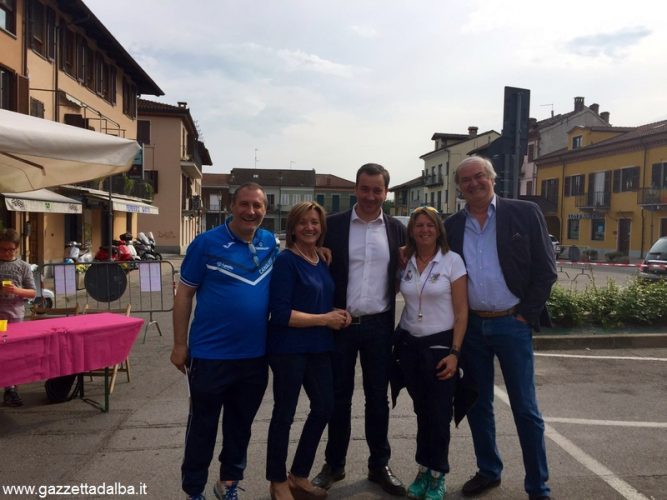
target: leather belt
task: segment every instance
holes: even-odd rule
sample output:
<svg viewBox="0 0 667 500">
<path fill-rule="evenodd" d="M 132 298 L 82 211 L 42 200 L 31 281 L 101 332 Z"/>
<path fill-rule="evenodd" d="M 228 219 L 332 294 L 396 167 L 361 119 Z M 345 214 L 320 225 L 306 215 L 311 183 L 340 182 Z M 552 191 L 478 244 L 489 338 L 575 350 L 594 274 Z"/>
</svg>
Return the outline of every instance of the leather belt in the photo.
<svg viewBox="0 0 667 500">
<path fill-rule="evenodd" d="M 352 320 L 349 326 L 356 325 L 360 325 L 367 322 L 378 319 L 388 314 L 391 311 L 385 311 L 380 313 L 365 315 L 356 316 L 352 316 Z"/>
<path fill-rule="evenodd" d="M 475 315 L 482 318 L 497 318 L 509 316 L 516 312 L 516 307 L 512 307 L 512 308 L 504 310 L 498 311 L 481 311 L 471 310 L 470 312 Z"/>
</svg>

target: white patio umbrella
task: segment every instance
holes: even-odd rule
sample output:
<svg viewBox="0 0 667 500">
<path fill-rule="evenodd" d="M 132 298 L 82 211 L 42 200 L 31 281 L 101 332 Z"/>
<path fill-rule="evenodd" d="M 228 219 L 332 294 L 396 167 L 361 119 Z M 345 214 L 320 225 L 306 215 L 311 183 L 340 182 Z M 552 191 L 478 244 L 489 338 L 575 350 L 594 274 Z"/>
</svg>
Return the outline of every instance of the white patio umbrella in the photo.
<svg viewBox="0 0 667 500">
<path fill-rule="evenodd" d="M 136 141 L 124 139 L 88 130 L 5 110 L 0 110 L 0 192 L 25 192 L 47 187 L 81 182 L 124 172 L 130 168 L 133 159 L 140 148 Z"/>
</svg>

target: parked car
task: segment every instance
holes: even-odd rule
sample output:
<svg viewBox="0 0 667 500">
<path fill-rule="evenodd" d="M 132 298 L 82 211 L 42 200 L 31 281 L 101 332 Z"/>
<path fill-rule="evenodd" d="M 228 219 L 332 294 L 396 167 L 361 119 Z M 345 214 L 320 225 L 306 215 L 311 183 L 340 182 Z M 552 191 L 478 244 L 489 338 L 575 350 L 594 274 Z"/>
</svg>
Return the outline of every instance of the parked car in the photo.
<svg viewBox="0 0 667 500">
<path fill-rule="evenodd" d="M 560 243 L 557 238 L 553 235 L 549 234 L 555 255 L 558 259 L 562 251 L 562 247 Z"/>
<path fill-rule="evenodd" d="M 400 221 L 403 225 L 407 227 L 410 217 L 408 216 L 394 216 L 392 217 Z"/>
<path fill-rule="evenodd" d="M 667 279 L 667 236 L 658 239 L 652 246 L 647 253 L 642 263 L 639 268 L 639 277 L 643 279 L 652 280 Z"/>
</svg>

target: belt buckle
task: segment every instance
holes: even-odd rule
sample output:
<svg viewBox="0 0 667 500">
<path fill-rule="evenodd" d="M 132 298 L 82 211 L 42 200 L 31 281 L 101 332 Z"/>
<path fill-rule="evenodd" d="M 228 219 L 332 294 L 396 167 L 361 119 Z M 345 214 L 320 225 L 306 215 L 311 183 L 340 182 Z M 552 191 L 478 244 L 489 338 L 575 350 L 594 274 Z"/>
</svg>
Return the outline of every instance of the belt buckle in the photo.
<svg viewBox="0 0 667 500">
<path fill-rule="evenodd" d="M 362 317 L 364 316 L 352 316 L 350 326 L 355 325 L 360 325 L 362 322 Z"/>
</svg>

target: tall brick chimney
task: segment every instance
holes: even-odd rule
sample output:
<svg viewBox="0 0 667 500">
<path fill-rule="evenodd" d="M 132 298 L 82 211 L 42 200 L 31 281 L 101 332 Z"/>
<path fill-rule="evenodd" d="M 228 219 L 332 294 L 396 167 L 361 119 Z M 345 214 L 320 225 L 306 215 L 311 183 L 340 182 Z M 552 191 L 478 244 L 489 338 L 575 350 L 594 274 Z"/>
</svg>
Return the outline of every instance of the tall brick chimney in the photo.
<svg viewBox="0 0 667 500">
<path fill-rule="evenodd" d="M 595 114 L 599 114 L 599 104 L 595 103 L 594 103 L 589 106 L 589 107 Z"/>
<path fill-rule="evenodd" d="M 468 129 L 468 133 L 470 138 L 475 137 L 477 136 L 478 128 L 477 126 L 469 126 Z"/>
<path fill-rule="evenodd" d="M 610 113 L 607 111 L 600 113 L 600 117 L 606 122 L 609 123 Z"/>
<path fill-rule="evenodd" d="M 574 110 L 575 112 L 582 111 L 584 108 L 584 97 L 575 97 L 574 100 Z"/>
</svg>

